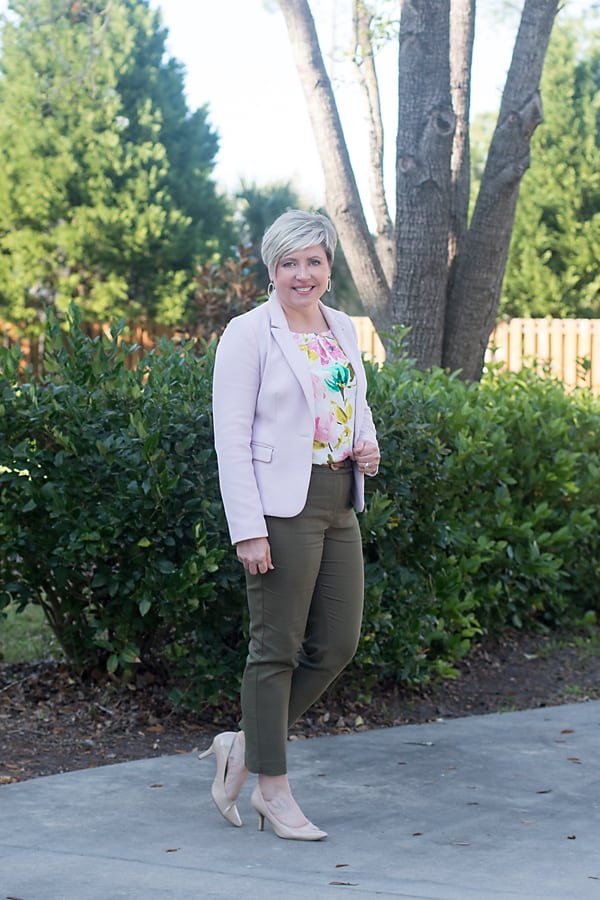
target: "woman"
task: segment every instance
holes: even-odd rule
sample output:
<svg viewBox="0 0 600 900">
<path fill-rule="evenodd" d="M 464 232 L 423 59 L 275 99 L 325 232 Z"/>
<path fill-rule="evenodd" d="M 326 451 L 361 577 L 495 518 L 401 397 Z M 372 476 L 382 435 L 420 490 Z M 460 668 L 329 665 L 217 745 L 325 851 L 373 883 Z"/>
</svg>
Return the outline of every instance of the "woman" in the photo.
<svg viewBox="0 0 600 900">
<path fill-rule="evenodd" d="M 364 474 L 377 474 L 379 452 L 371 414 L 366 401 L 366 380 L 354 326 L 347 315 L 323 305 L 320 298 L 331 288 L 331 271 L 337 237 L 330 220 L 320 215 L 291 209 L 278 218 L 263 236 L 262 256 L 270 278 L 268 302 L 232 320 L 223 334 L 216 353 L 213 390 L 214 429 L 221 491 L 232 542 L 245 569 L 250 622 L 250 646 L 241 691 L 242 731 L 219 734 L 201 758 L 214 753 L 218 764 L 211 795 L 223 816 L 234 825 L 242 825 L 235 802 L 249 770 L 259 775 L 251 800 L 258 813 L 261 831 L 266 817 L 279 837 L 302 840 L 320 840 L 327 835 L 306 819 L 292 796 L 287 774 L 286 747 L 288 727 L 316 701 L 354 655 L 359 637 L 363 602 L 363 568 L 360 532 L 355 513 L 364 507 Z"/>
</svg>

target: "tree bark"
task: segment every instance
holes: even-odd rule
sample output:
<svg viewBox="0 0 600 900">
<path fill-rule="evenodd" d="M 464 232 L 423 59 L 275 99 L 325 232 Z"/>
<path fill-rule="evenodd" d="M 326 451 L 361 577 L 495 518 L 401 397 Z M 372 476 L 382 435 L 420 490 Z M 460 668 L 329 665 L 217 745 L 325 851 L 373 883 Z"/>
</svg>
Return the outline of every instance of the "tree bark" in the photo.
<svg viewBox="0 0 600 900">
<path fill-rule="evenodd" d="M 383 265 L 388 283 L 392 284 L 395 268 L 394 226 L 390 214 L 385 194 L 384 179 L 384 137 L 379 88 L 372 42 L 371 27 L 373 16 L 372 11 L 363 0 L 353 0 L 354 38 L 355 46 L 353 60 L 357 79 L 365 99 L 370 153 L 369 182 L 372 209 L 375 217 L 377 254 Z"/>
<path fill-rule="evenodd" d="M 471 224 L 462 246 L 448 302 L 444 334 L 443 366 L 451 370 L 461 369 L 461 378 L 477 380 L 483 371 L 485 351 L 495 322 L 510 243 L 521 178 L 529 166 L 531 136 L 542 118 L 542 107 L 538 89 L 551 32 L 560 0 L 526 0 L 503 95 L 501 106 Z"/>
<path fill-rule="evenodd" d="M 451 162 L 452 189 L 449 240 L 449 261 L 451 281 L 455 258 L 459 256 L 462 243 L 467 232 L 470 194 L 470 159 L 469 126 L 471 74 L 475 21 L 475 0 L 452 0 L 450 30 L 450 59 L 452 104 L 456 117 L 456 127 L 453 144 Z"/>
<path fill-rule="evenodd" d="M 397 267 L 393 287 L 394 322 L 410 327 L 410 353 L 419 368 L 427 368 L 441 361 L 448 274 L 448 245 L 451 175 L 450 162 L 456 118 L 451 106 L 449 53 L 450 33 L 450 0 L 404 0 L 401 17 L 399 48 L 399 115 L 397 157 L 396 248 Z"/>
<path fill-rule="evenodd" d="M 377 330 L 383 333 L 390 331 L 392 326 L 391 291 L 367 224 L 351 164 L 331 84 L 323 62 L 313 18 L 307 0 L 278 0 L 285 18 L 298 71 L 305 95 L 309 114 L 317 141 L 326 187 L 326 207 L 336 227 L 352 275 L 366 311 L 371 318 Z"/>
</svg>

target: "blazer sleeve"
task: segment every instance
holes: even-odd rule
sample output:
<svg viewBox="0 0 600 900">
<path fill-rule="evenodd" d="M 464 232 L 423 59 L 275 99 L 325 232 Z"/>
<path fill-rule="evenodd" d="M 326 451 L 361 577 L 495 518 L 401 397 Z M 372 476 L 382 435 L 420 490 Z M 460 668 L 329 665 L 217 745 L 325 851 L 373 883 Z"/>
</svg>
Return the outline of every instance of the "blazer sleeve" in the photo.
<svg viewBox="0 0 600 900">
<path fill-rule="evenodd" d="M 267 536 L 267 529 L 252 461 L 252 431 L 258 393 L 260 388 L 261 358 L 259 330 L 249 318 L 241 317 L 231 321 L 223 333 L 216 352 L 213 382 L 213 417 L 215 446 L 218 463 L 220 489 L 232 543 L 247 539 Z"/>
<path fill-rule="evenodd" d="M 371 409 L 367 403 L 363 409 L 363 413 L 360 431 L 358 437 L 358 441 L 369 441 L 378 445 L 376 429 L 374 424 Z"/>
<path fill-rule="evenodd" d="M 372 413 L 367 398 L 366 385 L 367 379 L 361 352 L 360 351 L 356 329 L 352 320 L 348 317 L 354 339 L 360 362 L 361 376 L 361 380 L 364 386 L 361 398 L 360 413 L 360 427 L 355 435 L 354 443 L 359 443 L 363 441 L 367 441 L 373 443 L 378 446 L 377 434 L 373 419 Z M 367 473 L 371 477 L 377 474 L 378 469 Z M 358 473 L 359 478 L 363 478 L 362 473 Z"/>
</svg>

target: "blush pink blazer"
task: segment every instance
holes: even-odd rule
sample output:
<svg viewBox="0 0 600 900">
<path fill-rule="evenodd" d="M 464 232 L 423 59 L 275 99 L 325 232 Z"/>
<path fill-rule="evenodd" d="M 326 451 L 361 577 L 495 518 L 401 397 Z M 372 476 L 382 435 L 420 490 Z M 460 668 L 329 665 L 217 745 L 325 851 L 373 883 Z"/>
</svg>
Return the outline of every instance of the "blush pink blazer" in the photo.
<svg viewBox="0 0 600 900">
<path fill-rule="evenodd" d="M 290 517 L 299 513 L 305 505 L 311 472 L 315 417 L 312 382 L 307 364 L 290 331 L 277 296 L 274 292 L 264 304 L 230 321 L 221 338 L 216 353 L 213 387 L 213 421 L 221 492 L 232 542 L 267 536 L 265 516 Z M 354 430 L 354 443 L 364 440 L 376 442 L 376 434 L 366 396 L 366 378 L 353 322 L 346 314 L 321 304 L 321 311 L 355 370 L 357 381 Z M 354 485 L 353 502 L 357 511 L 364 509 L 364 477 L 354 465 Z"/>
</svg>

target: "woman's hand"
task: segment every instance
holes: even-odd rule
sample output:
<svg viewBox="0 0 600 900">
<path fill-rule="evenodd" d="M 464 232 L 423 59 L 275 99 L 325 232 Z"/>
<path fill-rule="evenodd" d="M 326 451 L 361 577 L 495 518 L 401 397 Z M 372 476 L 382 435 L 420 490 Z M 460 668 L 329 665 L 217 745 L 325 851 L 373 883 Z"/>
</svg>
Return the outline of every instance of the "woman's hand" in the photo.
<svg viewBox="0 0 600 900">
<path fill-rule="evenodd" d="M 361 472 L 368 475 L 376 475 L 380 460 L 380 455 L 378 445 L 370 441 L 361 441 L 354 446 L 353 450 L 352 457 Z"/>
<path fill-rule="evenodd" d="M 264 574 L 269 570 L 275 569 L 271 561 L 270 546 L 267 537 L 261 537 L 241 541 L 236 544 L 236 550 L 238 558 L 248 572 L 253 575 L 259 574 Z"/>
</svg>

